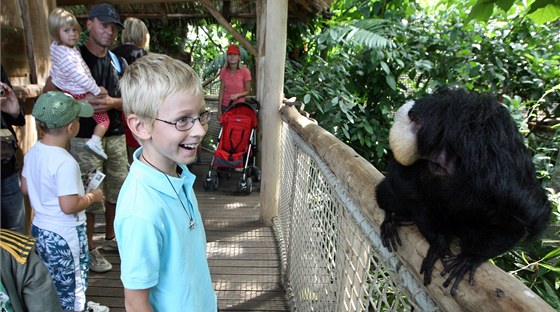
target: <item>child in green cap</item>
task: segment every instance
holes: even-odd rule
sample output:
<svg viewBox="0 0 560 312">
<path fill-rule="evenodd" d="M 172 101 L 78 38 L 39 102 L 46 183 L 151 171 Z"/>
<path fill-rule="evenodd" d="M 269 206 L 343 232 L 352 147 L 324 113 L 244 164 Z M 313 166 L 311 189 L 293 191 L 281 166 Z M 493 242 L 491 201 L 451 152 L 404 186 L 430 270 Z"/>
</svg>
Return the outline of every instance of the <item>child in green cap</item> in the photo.
<svg viewBox="0 0 560 312">
<path fill-rule="evenodd" d="M 35 245 L 38 254 L 49 270 L 58 293 L 62 309 L 68 311 L 83 311 L 86 306 L 86 294 L 89 265 L 89 257 L 86 227 L 85 209 L 91 204 L 103 201 L 103 193 L 99 188 L 85 194 L 79 165 L 66 149 L 68 142 L 78 133 L 80 125 L 79 121 L 80 117 L 92 117 L 93 107 L 85 102 L 78 102 L 70 96 L 58 91 L 41 94 L 31 112 L 44 136 L 25 155 L 22 176 L 22 191 L 29 196 L 34 213 L 32 224 L 32 235 L 37 238 Z M 106 306 L 96 311 L 110 311 Z M 99 307 L 96 303 L 88 303 L 88 305 Z"/>
</svg>

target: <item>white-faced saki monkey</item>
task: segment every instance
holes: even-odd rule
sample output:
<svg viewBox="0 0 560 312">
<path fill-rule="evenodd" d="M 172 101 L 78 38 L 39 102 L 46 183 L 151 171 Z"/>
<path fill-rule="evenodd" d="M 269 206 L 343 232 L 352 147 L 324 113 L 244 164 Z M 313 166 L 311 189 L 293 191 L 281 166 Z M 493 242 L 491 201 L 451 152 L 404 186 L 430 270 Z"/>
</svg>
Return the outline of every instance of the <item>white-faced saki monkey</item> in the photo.
<svg viewBox="0 0 560 312">
<path fill-rule="evenodd" d="M 420 268 L 426 286 L 431 282 L 433 266 L 440 259 L 445 267 L 442 276 L 448 275 L 443 285 L 447 287 L 451 284 L 450 294 L 455 295 L 460 282 L 468 272 L 470 286 L 474 285 L 474 272 L 480 264 L 509 250 L 522 240 L 528 241 L 537 238 L 547 226 L 551 213 L 551 206 L 543 189 L 536 178 L 532 157 L 507 109 L 492 96 L 459 90 L 446 89 L 428 97 L 406 103 L 396 113 L 394 124 L 391 129 L 389 139 L 394 159 L 390 159 L 386 178 L 375 188 L 379 207 L 385 211 L 385 217 L 380 229 L 383 245 L 391 251 L 396 250 L 401 243 L 398 233 L 398 225 L 415 223 L 429 243 L 429 248 Z M 452 254 L 449 247 L 451 240 L 459 242 L 460 254 Z"/>
</svg>

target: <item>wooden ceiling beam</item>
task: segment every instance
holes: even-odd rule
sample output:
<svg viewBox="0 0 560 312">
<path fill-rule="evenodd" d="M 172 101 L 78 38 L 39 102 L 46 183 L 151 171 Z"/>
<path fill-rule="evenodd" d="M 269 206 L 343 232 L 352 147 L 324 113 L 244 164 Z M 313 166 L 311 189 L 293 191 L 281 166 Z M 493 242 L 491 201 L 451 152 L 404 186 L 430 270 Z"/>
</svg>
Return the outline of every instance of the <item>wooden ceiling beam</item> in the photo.
<svg viewBox="0 0 560 312">
<path fill-rule="evenodd" d="M 202 3 L 206 7 L 210 13 L 218 22 L 221 25 L 236 39 L 241 43 L 241 45 L 255 57 L 258 57 L 258 53 L 256 48 L 251 44 L 251 42 L 233 28 L 222 15 L 213 4 L 210 0 L 199 0 L 198 2 Z"/>
<path fill-rule="evenodd" d="M 191 2 L 195 2 L 198 0 L 57 0 L 57 6 L 61 6 L 84 5 L 92 5 L 100 3 L 108 3 L 114 5 L 144 4 L 167 3 L 178 3 Z"/>
<path fill-rule="evenodd" d="M 208 13 L 167 13 L 166 15 L 167 19 L 171 20 L 178 19 L 215 19 L 212 15 Z M 158 13 L 121 13 L 119 15 L 122 21 L 128 17 L 133 17 L 141 19 L 163 19 L 162 14 Z M 230 17 L 236 19 L 254 19 L 256 15 L 252 14 L 235 14 Z M 83 20 L 89 17 L 86 15 L 76 15 L 77 20 Z"/>
</svg>

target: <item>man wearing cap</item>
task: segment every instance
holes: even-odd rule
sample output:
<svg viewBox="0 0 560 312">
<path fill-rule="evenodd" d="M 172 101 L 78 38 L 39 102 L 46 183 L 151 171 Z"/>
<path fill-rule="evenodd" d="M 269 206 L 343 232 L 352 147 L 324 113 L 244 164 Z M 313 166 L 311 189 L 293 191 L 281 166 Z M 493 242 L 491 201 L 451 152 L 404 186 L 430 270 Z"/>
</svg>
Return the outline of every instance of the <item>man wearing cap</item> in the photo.
<svg viewBox="0 0 560 312">
<path fill-rule="evenodd" d="M 49 271 L 64 311 L 83 311 L 86 306 L 85 294 L 87 289 L 89 253 L 87 247 L 86 224 L 85 209 L 94 203 L 103 201 L 103 193 L 99 188 L 85 194 L 78 163 L 66 149 L 67 144 L 80 130 L 80 117 L 88 118 L 94 114 L 91 104 L 76 101 L 70 96 L 58 91 L 53 91 L 41 95 L 35 104 L 32 112 L 43 135 L 33 146 L 25 156 L 22 174 L 22 192 L 28 195 L 34 214 L 32 225 L 32 236 L 36 238 L 35 246 L 37 253 Z M 90 301 L 88 308 L 94 307 L 93 311 L 110 311 L 106 308 Z"/>
<path fill-rule="evenodd" d="M 105 218 L 106 224 L 103 251 L 117 251 L 117 245 L 113 225 L 117 196 L 127 174 L 127 164 L 128 164 L 122 116 L 122 104 L 119 81 L 127 65 L 125 60 L 111 53 L 109 49 L 117 37 L 119 27 L 123 27 L 118 14 L 112 5 L 106 4 L 97 4 L 91 8 L 86 24 L 89 34 L 88 40 L 80 49 L 81 54 L 98 86 L 104 86 L 109 95 L 86 98 L 97 113 L 105 111 L 109 114 L 110 124 L 108 130 L 102 141 L 103 147 L 108 157 L 108 160 L 100 160 L 87 151 L 83 149 L 83 145 L 92 136 L 96 123 L 93 118 L 82 118 L 80 122 L 80 130 L 75 138 L 70 141 L 70 152 L 78 162 L 84 175 L 95 169 L 104 173 L 106 177 L 102 185 L 106 197 L 104 205 L 96 204 L 86 210 L 87 222 L 87 234 L 91 260 L 90 269 L 95 272 L 106 272 L 112 269 L 111 263 L 105 259 L 93 242 L 93 232 L 96 214 L 105 212 Z M 48 81 L 45 90 L 55 90 L 56 88 Z"/>
</svg>

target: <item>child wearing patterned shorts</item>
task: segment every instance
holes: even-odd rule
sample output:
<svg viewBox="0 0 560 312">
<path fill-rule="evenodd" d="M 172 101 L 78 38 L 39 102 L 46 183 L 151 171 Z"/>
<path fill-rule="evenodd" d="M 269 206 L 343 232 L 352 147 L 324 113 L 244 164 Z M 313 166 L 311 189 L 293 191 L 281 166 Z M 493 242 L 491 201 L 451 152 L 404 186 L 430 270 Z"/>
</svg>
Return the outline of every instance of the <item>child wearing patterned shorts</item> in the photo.
<svg viewBox="0 0 560 312">
<path fill-rule="evenodd" d="M 32 224 L 32 235 L 37 238 L 35 245 L 38 255 L 48 268 L 57 291 L 63 311 L 83 311 L 86 306 L 85 294 L 88 282 L 89 266 L 88 240 L 86 234 L 85 209 L 95 202 L 103 201 L 103 192 L 97 188 L 86 194 L 81 178 L 80 168 L 77 162 L 66 149 L 69 140 L 77 135 L 80 126 L 79 121 L 80 117 L 92 117 L 93 107 L 85 102 L 78 102 L 67 94 L 57 91 L 51 91 L 40 96 L 34 106 L 32 114 L 44 136 L 25 154 L 21 183 L 22 192 L 28 195 L 34 212 Z M 108 312 L 109 308 L 89 302 L 87 311 Z"/>
</svg>

